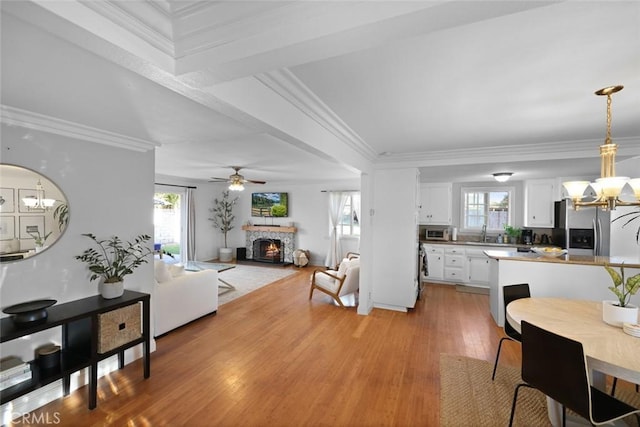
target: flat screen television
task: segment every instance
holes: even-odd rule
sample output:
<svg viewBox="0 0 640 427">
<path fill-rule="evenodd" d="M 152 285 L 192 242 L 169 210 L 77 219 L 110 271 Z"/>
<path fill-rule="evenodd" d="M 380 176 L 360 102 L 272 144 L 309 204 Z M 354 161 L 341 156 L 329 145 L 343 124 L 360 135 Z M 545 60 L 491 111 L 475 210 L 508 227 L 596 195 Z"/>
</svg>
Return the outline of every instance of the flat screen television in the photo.
<svg viewBox="0 0 640 427">
<path fill-rule="evenodd" d="M 251 217 L 288 217 L 288 193 L 274 192 L 261 192 L 259 193 L 252 193 L 251 206 Z"/>
</svg>

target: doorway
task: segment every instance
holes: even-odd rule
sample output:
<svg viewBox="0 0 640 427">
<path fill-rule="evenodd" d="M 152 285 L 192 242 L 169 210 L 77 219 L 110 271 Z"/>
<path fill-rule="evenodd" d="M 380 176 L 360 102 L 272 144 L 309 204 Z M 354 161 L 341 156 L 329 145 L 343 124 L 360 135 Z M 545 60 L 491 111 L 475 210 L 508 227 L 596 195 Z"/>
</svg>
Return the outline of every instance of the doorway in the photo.
<svg viewBox="0 0 640 427">
<path fill-rule="evenodd" d="M 154 194 L 154 248 L 157 254 L 156 256 L 163 259 L 166 263 L 178 263 L 182 261 L 182 254 L 184 254 L 183 223 L 184 216 L 182 211 L 184 203 L 184 195 L 182 191 L 157 191 Z"/>
</svg>

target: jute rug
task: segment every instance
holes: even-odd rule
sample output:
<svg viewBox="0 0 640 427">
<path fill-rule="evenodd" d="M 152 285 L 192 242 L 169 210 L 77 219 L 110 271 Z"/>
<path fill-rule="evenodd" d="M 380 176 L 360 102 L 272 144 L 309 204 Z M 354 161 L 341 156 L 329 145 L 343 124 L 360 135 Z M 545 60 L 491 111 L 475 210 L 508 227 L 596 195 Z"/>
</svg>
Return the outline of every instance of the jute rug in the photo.
<svg viewBox="0 0 640 427">
<path fill-rule="evenodd" d="M 295 273 L 295 270 L 280 268 L 270 268 L 242 265 L 237 265 L 235 268 L 221 272 L 219 277 L 233 285 L 236 289 L 219 295 L 219 305 L 222 305 L 271 283 Z"/>
<path fill-rule="evenodd" d="M 498 366 L 495 382 L 491 380 L 493 365 L 486 361 L 460 356 L 442 354 L 440 358 L 440 367 L 441 395 L 440 420 L 442 426 L 467 426 L 471 427 L 488 426 L 508 426 L 512 399 L 515 385 L 521 382 L 519 369 L 502 365 Z M 551 426 L 547 416 L 546 397 L 539 391 L 527 388 L 522 388 L 519 395 L 514 426 Z"/>
<path fill-rule="evenodd" d="M 508 424 L 515 385 L 521 381 L 520 369 L 498 364 L 495 382 L 491 380 L 493 365 L 489 362 L 461 356 L 442 354 L 440 358 L 441 395 L 440 420 L 442 426 L 507 426 Z M 541 392 L 528 388 L 520 388 L 514 423 L 515 426 L 551 426 L 547 413 L 546 398 Z M 616 397 L 636 408 L 640 408 L 640 393 L 636 393 L 634 387 L 627 383 L 616 390 Z M 626 425 L 637 426 L 637 419 L 633 415 L 624 419 Z"/>
</svg>

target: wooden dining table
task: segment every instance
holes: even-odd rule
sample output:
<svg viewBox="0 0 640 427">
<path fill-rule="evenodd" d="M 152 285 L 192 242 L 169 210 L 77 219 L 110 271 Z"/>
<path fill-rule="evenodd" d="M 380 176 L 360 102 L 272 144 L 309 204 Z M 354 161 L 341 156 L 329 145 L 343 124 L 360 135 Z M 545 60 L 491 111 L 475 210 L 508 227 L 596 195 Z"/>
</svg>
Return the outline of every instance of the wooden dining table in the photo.
<svg viewBox="0 0 640 427">
<path fill-rule="evenodd" d="M 609 325 L 602 320 L 602 302 L 561 298 L 532 298 L 519 299 L 510 303 L 506 309 L 506 319 L 519 333 L 521 321 L 524 320 L 551 332 L 582 343 L 590 374 L 591 384 L 605 391 L 606 374 L 640 385 L 640 339 L 627 334 L 620 328 Z M 562 409 L 548 399 L 550 419 L 555 426 Z"/>
</svg>

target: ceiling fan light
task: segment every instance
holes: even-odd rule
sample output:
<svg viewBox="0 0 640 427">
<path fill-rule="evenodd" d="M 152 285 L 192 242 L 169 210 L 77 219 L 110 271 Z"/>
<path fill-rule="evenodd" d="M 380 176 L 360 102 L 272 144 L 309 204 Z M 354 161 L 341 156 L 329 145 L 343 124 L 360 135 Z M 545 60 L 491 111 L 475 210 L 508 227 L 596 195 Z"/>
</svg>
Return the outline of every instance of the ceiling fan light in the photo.
<svg viewBox="0 0 640 427">
<path fill-rule="evenodd" d="M 509 178 L 514 174 L 510 172 L 501 172 L 499 173 L 494 173 L 493 176 L 496 181 L 501 182 L 505 182 L 509 180 Z"/>
<path fill-rule="evenodd" d="M 234 182 L 233 182 L 228 187 L 230 191 L 242 191 L 244 190 L 244 186 L 242 183 Z"/>
</svg>

